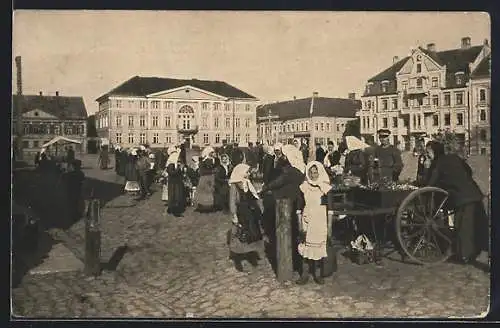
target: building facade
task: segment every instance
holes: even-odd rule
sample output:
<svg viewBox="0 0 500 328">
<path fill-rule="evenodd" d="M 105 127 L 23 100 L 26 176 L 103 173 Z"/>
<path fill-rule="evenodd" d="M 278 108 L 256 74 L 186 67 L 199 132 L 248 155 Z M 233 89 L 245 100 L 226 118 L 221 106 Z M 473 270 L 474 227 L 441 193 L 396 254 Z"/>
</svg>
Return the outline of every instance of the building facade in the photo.
<svg viewBox="0 0 500 328">
<path fill-rule="evenodd" d="M 73 145 L 76 152 L 86 152 L 87 116 L 87 111 L 82 97 L 74 97 L 60 96 L 58 92 L 53 96 L 46 96 L 41 91 L 39 95 L 22 95 L 24 96 L 13 95 L 13 111 L 21 110 L 23 131 L 22 132 L 22 144 L 23 156 L 28 159 L 36 154 L 40 150 L 42 145 L 57 136 L 64 136 L 68 138 L 80 141 L 82 143 Z M 13 115 L 13 135 L 16 135 L 17 115 Z"/>
<path fill-rule="evenodd" d="M 357 119 L 355 115 L 357 110 L 361 109 L 361 102 L 355 99 L 355 94 L 350 94 L 350 99 L 320 97 L 315 92 L 312 97 L 268 104 L 260 106 L 257 111 L 258 133 L 258 138 L 260 142 L 271 145 L 277 142 L 288 143 L 293 139 L 298 138 L 307 140 L 308 144 L 317 143 L 324 145 L 331 140 L 336 142 L 340 142 L 348 121 Z"/>
<path fill-rule="evenodd" d="M 469 86 L 471 122 L 470 149 L 470 153 L 481 154 L 491 154 L 491 64 L 491 54 L 480 62 L 471 75 Z"/>
<path fill-rule="evenodd" d="M 124 148 L 140 144 L 148 144 L 152 147 L 165 147 L 187 141 L 191 145 L 203 146 L 207 145 L 220 146 L 223 140 L 237 142 L 243 144 L 256 141 L 256 106 L 258 99 L 224 82 L 217 81 L 189 80 L 135 76 L 96 100 L 100 107 L 96 115 L 96 125 L 98 137 L 109 139 L 111 144 L 121 144 Z"/>
<path fill-rule="evenodd" d="M 471 96 L 472 88 L 471 77 L 482 61 L 490 55 L 491 50 L 487 40 L 481 45 L 472 47 L 470 38 L 466 37 L 461 40 L 461 48 L 442 51 L 437 51 L 435 44 L 428 44 L 426 49 L 419 47 L 413 50 L 410 55 L 400 60 L 394 57 L 392 66 L 368 80 L 362 99 L 363 103 L 362 108 L 357 114 L 360 118 L 361 134 L 368 140 L 377 141 L 376 130 L 383 128 L 391 130 L 391 142 L 407 150 L 413 149 L 417 135 L 424 133 L 435 134 L 442 130 L 450 129 L 455 132 L 463 146 L 470 143 L 471 133 L 476 123 L 473 118 Z"/>
</svg>

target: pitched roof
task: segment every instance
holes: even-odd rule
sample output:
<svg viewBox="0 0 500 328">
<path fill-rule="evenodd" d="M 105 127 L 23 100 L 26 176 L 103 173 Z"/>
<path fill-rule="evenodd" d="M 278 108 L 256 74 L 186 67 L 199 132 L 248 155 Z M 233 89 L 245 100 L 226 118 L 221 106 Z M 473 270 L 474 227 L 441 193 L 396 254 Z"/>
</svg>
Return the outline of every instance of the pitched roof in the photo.
<svg viewBox="0 0 500 328">
<path fill-rule="evenodd" d="M 20 96 L 16 95 L 12 95 L 13 105 L 13 112 L 16 113 L 19 106 L 22 110 L 22 113 L 24 113 L 37 109 L 57 117 L 60 119 L 87 119 L 87 111 L 84 102 L 83 97 L 54 96 L 26 95 Z"/>
<path fill-rule="evenodd" d="M 408 56 L 404 58 L 395 63 L 391 66 L 385 70 L 371 78 L 367 81 L 370 82 L 388 80 L 392 80 L 396 78 L 396 74 L 404 65 L 410 57 Z"/>
<path fill-rule="evenodd" d="M 454 74 L 462 70 L 465 74 L 469 74 L 469 63 L 472 63 L 477 57 L 483 48 L 482 44 L 480 46 L 475 46 L 465 49 L 455 49 L 437 52 L 433 52 L 419 47 L 420 51 L 421 51 L 442 66 L 446 64 L 447 76 L 447 87 L 453 87 L 455 82 Z M 410 57 L 406 57 L 399 61 L 380 73 L 369 79 L 368 82 L 388 80 L 392 80 L 396 79 L 396 73 L 400 70 Z"/>
<path fill-rule="evenodd" d="M 471 75 L 471 78 L 488 77 L 492 76 L 491 75 L 490 64 L 491 57 L 491 53 L 490 55 L 486 56 L 478 65 Z"/>
<path fill-rule="evenodd" d="M 216 94 L 229 98 L 256 99 L 255 97 L 238 89 L 235 87 L 221 81 L 202 80 L 194 79 L 178 79 L 154 77 L 146 77 L 134 76 L 117 87 L 95 100 L 98 102 L 106 97 L 114 95 L 131 96 L 136 96 L 143 97 L 149 94 L 181 87 L 189 85 Z"/>
<path fill-rule="evenodd" d="M 271 115 L 277 115 L 281 120 L 285 120 L 309 117 L 309 114 L 312 97 L 307 98 L 281 102 L 262 105 L 257 108 L 257 117 L 264 117 L 269 115 L 269 110 L 271 111 Z M 335 98 L 317 97 L 314 99 L 313 116 L 340 117 L 354 118 L 356 111 L 361 108 L 361 101 L 341 98 Z"/>
</svg>

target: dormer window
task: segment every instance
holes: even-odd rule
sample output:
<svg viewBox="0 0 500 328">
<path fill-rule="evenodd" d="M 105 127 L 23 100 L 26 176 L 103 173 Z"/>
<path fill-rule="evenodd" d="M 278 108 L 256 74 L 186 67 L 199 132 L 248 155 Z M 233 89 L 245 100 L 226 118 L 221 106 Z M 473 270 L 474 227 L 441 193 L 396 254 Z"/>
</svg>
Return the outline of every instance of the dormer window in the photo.
<svg viewBox="0 0 500 328">
<path fill-rule="evenodd" d="M 382 84 L 382 92 L 386 93 L 388 90 L 389 81 L 383 81 Z"/>
<path fill-rule="evenodd" d="M 462 72 L 458 72 L 455 74 L 456 84 L 457 85 L 462 85 L 464 82 L 464 73 Z"/>
<path fill-rule="evenodd" d="M 368 95 L 371 91 L 371 83 L 368 83 L 366 86 L 366 90 L 365 90 Z"/>
</svg>

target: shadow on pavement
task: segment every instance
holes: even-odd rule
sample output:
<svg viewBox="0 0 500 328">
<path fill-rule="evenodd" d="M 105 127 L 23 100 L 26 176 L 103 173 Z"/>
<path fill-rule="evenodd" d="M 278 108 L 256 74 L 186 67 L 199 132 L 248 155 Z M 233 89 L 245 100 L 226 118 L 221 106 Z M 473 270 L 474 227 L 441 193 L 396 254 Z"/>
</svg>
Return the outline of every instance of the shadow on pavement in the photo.
<svg viewBox="0 0 500 328">
<path fill-rule="evenodd" d="M 41 231 L 39 237 L 36 247 L 36 249 L 18 249 L 13 252 L 12 259 L 12 288 L 18 287 L 25 275 L 38 266 L 47 258 L 49 253 L 57 242 L 53 240 L 47 232 Z"/>
<path fill-rule="evenodd" d="M 107 263 L 101 263 L 101 267 L 103 271 L 116 271 L 117 268 L 119 264 L 125 255 L 129 250 L 129 246 L 125 245 L 117 248 Z"/>
</svg>

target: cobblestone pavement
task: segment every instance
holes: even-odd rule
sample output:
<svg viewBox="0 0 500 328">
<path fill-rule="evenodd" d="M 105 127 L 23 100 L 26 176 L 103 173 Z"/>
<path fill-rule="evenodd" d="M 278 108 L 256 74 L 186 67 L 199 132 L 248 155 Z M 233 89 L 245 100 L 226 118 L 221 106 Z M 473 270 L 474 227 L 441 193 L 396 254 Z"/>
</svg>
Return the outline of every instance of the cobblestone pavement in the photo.
<svg viewBox="0 0 500 328">
<path fill-rule="evenodd" d="M 102 211 L 102 258 L 105 263 L 120 246 L 127 246 L 127 251 L 115 271 L 106 271 L 98 278 L 87 278 L 80 272 L 25 276 L 19 287 L 13 290 L 14 315 L 30 317 L 118 317 L 203 318 L 222 317 L 257 318 L 276 317 L 315 318 L 380 317 L 465 317 L 478 316 L 487 311 L 489 300 L 489 274 L 473 267 L 445 263 L 429 267 L 418 266 L 387 259 L 382 266 L 368 265 L 358 266 L 339 255 L 339 271 L 322 286 L 311 283 L 304 286 L 276 283 L 273 272 L 265 257 L 257 268 L 247 267 L 244 273 L 236 271 L 228 257 L 228 251 L 225 244 L 227 231 L 230 227 L 230 219 L 222 214 L 198 214 L 189 209 L 181 219 L 167 215 L 159 193 L 158 191 L 148 200 L 137 203 L 124 194 L 109 202 Z M 67 244 L 77 254 L 82 254 L 84 225 L 81 220 L 70 228 L 68 235 L 72 241 Z M 115 179 L 112 175 L 106 173 L 105 179 Z"/>
</svg>

